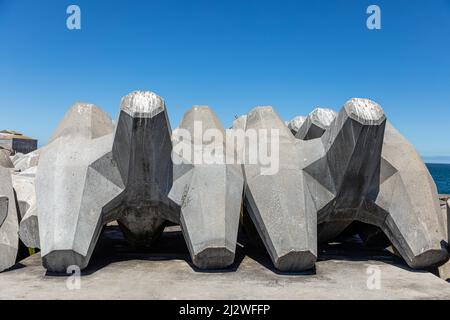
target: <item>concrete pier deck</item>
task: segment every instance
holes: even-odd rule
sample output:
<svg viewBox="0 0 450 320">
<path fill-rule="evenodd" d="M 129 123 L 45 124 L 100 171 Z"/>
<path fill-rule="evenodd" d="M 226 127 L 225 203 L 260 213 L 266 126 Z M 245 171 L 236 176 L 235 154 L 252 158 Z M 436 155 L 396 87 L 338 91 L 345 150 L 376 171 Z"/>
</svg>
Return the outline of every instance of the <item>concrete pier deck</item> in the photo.
<svg viewBox="0 0 450 320">
<path fill-rule="evenodd" d="M 297 274 L 284 274 L 275 270 L 268 256 L 251 247 L 238 246 L 236 262 L 231 268 L 219 271 L 202 271 L 195 268 L 191 262 L 182 234 L 177 227 L 168 227 L 156 244 L 147 250 L 137 250 L 128 246 L 117 226 L 109 226 L 103 234 L 89 266 L 81 275 L 80 290 L 69 290 L 66 284 L 72 281 L 71 277 L 48 274 L 41 264 L 39 253 L 24 260 L 8 271 L 0 273 L 0 299 L 450 299 L 450 283 L 444 281 L 426 271 L 412 271 L 401 259 L 385 250 L 369 249 L 356 242 L 339 243 L 319 248 L 319 260 L 314 271 Z M 376 281 L 371 277 L 379 273 L 380 287 L 376 288 Z"/>
</svg>

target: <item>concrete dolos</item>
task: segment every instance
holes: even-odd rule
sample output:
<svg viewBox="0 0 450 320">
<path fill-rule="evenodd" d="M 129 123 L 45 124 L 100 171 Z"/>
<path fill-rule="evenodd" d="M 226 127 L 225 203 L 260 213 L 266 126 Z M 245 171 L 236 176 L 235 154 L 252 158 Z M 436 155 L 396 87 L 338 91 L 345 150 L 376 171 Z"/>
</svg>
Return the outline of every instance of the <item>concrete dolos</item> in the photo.
<svg viewBox="0 0 450 320">
<path fill-rule="evenodd" d="M 40 248 L 38 221 L 36 201 L 35 184 L 35 177 L 31 175 L 17 174 L 12 176 L 12 181 L 16 196 L 18 207 L 19 215 L 21 218 L 19 226 L 19 236 L 21 241 L 29 248 Z"/>
<path fill-rule="evenodd" d="M 123 182 L 112 155 L 113 135 L 113 125 L 111 119 L 102 111 L 92 104 L 77 103 L 69 110 L 60 124 L 47 147 L 41 153 L 36 178 L 36 186 L 37 209 L 39 213 L 39 234 L 42 260 L 45 268 L 53 272 L 65 272 L 69 266 L 76 265 L 82 269 L 86 267 L 96 243 L 104 222 L 104 214 L 111 208 L 110 203 L 123 192 L 124 188 Z"/>
<path fill-rule="evenodd" d="M 322 157 L 305 168 L 305 172 L 325 188 L 326 192 L 315 192 L 315 198 L 322 208 L 318 211 L 319 241 L 325 241 L 340 233 L 354 220 L 380 227 L 408 264 L 415 269 L 434 265 L 444 262 L 448 255 L 443 247 L 445 242 L 436 188 L 424 164 L 412 146 L 388 123 L 380 106 L 368 99 L 351 99 L 344 107 L 320 140 L 325 150 Z"/>
<path fill-rule="evenodd" d="M 167 214 L 170 201 L 167 196 L 171 186 L 170 171 L 172 167 L 170 160 L 171 143 L 170 136 L 170 129 L 163 100 L 153 93 L 147 92 L 135 92 L 122 99 L 118 123 L 114 134 L 112 120 L 93 104 L 76 104 L 66 115 L 45 150 L 41 153 L 36 180 L 37 208 L 39 213 L 39 227 L 43 264 L 49 271 L 64 272 L 69 265 L 77 265 L 82 269 L 87 266 L 103 225 L 118 218 L 129 239 L 139 241 L 144 238 L 152 239 L 161 227 L 162 219 L 159 215 Z"/>
<path fill-rule="evenodd" d="M 174 137 L 174 184 L 169 196 L 174 201 L 181 207 L 180 222 L 194 265 L 202 269 L 223 268 L 231 265 L 234 261 L 242 198 L 243 184 L 242 168 L 236 164 L 227 164 L 225 160 L 227 145 L 223 139 L 225 135 L 225 131 L 214 113 L 208 106 L 195 106 L 186 113 Z M 215 149 L 215 153 L 211 154 L 211 147 Z M 210 132 L 211 136 L 206 135 Z"/>
<path fill-rule="evenodd" d="M 171 157 L 172 148 L 171 137 L 171 130 L 165 105 L 163 100 L 155 94 L 150 92 L 135 92 L 123 98 L 116 132 L 114 141 L 113 154 L 125 186 L 125 191 L 121 197 L 121 203 L 117 210 L 118 222 L 128 241 L 135 245 L 141 246 L 150 244 L 157 238 L 164 228 L 166 220 L 176 221 L 179 208 L 168 197 L 172 185 L 173 167 Z"/>
<path fill-rule="evenodd" d="M 262 163 L 244 164 L 245 188 L 245 206 L 276 268 L 284 272 L 293 271 L 303 271 L 313 267 L 317 257 L 316 220 L 316 212 L 310 191 L 305 183 L 307 178 L 302 170 L 305 164 L 303 159 L 307 156 L 306 149 L 301 148 L 299 140 L 294 138 L 290 131 L 271 107 L 257 107 L 248 114 L 245 129 L 249 137 L 252 131 L 259 136 L 267 133 L 267 139 L 252 143 L 259 144 L 259 148 L 270 150 L 272 146 L 280 148 L 278 154 L 274 157 L 274 161 L 279 161 L 278 168 L 270 174 Z M 251 146 L 248 146 L 246 158 L 253 152 Z M 279 141 L 271 133 L 278 133 Z"/>
<path fill-rule="evenodd" d="M 435 186 L 424 164 L 412 146 L 388 123 L 381 107 L 368 99 L 353 99 L 347 102 L 339 113 L 317 109 L 309 115 L 295 136 L 283 122 L 271 107 L 259 107 L 235 121 L 232 132 L 240 131 L 258 139 L 243 146 L 229 145 L 224 129 L 210 108 L 196 106 L 186 113 L 173 139 L 164 101 L 154 93 L 138 91 L 123 98 L 116 127 L 105 113 L 92 104 L 76 104 L 67 113 L 47 145 L 40 152 L 35 182 L 36 200 L 18 200 L 23 222 L 30 224 L 29 230 L 36 230 L 36 219 L 39 226 L 39 239 L 21 234 L 24 242 L 40 242 L 43 264 L 49 271 L 66 272 L 67 266 L 76 265 L 82 269 L 87 266 L 103 226 L 110 221 L 117 220 L 129 242 L 134 245 L 150 245 L 162 231 L 167 221 L 180 224 L 194 265 L 200 268 L 224 268 L 233 263 L 242 201 L 250 218 L 245 221 L 256 229 L 276 268 L 285 272 L 306 270 L 314 266 L 317 256 L 317 242 L 325 242 L 338 235 L 355 220 L 381 229 L 409 265 L 415 269 L 444 263 L 448 255 L 444 247 L 447 242 Z M 17 252 L 18 223 L 9 169 L 0 168 L 0 239 L 8 239 L 0 244 L 0 266 L 4 269 L 12 266 Z M 270 161 L 249 161 L 249 152 L 256 146 L 259 157 L 264 150 L 271 154 Z M 244 153 L 244 164 L 229 161 L 225 155 L 231 152 Z M 23 175 L 32 177 L 36 169 L 30 168 Z"/>
<path fill-rule="evenodd" d="M 316 108 L 310 113 L 297 129 L 295 134 L 296 138 L 303 140 L 309 140 L 318 138 L 322 136 L 323 134 L 329 127 L 337 115 L 335 111 L 325 108 Z M 293 120 L 298 119 L 297 117 Z M 297 120 L 298 124 L 300 122 Z"/>
<path fill-rule="evenodd" d="M 299 130 L 303 124 L 306 120 L 306 117 L 302 116 L 297 116 L 287 123 L 288 128 L 290 129 L 293 135 L 296 135 Z"/>
</svg>

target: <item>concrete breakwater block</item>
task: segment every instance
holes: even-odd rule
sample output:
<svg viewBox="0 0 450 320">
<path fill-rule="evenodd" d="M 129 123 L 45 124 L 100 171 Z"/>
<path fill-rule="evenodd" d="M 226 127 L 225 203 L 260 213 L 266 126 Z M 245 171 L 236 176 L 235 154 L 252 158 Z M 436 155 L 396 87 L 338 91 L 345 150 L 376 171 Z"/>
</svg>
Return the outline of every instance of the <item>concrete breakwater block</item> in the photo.
<svg viewBox="0 0 450 320">
<path fill-rule="evenodd" d="M 321 138 L 326 154 L 304 170 L 329 191 L 333 195 L 318 212 L 319 241 L 327 241 L 340 233 L 354 220 L 380 227 L 408 264 L 415 269 L 441 264 L 448 258 L 445 248 L 445 238 L 436 188 L 423 162 L 412 146 L 387 122 L 383 111 L 379 105 L 367 99 L 351 99 L 344 107 L 328 129 Z"/>
<path fill-rule="evenodd" d="M 307 155 L 307 148 L 303 148 L 273 109 L 272 107 L 257 107 L 247 115 L 246 132 L 267 133 L 278 131 L 278 139 L 271 135 L 264 141 L 258 141 L 259 147 L 269 148 L 274 145 L 279 148 L 279 156 L 274 157 L 276 168 L 274 172 L 269 173 L 262 163 L 247 163 L 243 164 L 245 181 L 245 206 L 276 268 L 282 271 L 300 271 L 309 269 L 313 267 L 317 257 L 316 218 L 316 212 L 310 191 L 306 184 L 306 178 L 303 169 L 305 164 L 303 160 Z M 251 152 L 251 148 L 248 148 L 247 152 Z"/>
<path fill-rule="evenodd" d="M 163 228 L 166 220 L 175 220 L 178 208 L 167 196 L 172 185 L 171 134 L 165 107 L 163 100 L 152 92 L 139 92 L 130 94 L 122 99 L 118 122 L 115 131 L 112 121 L 103 111 L 91 104 L 77 104 L 71 108 L 56 131 L 49 144 L 41 153 L 36 180 L 37 208 L 39 215 L 39 227 L 43 264 L 49 271 L 64 272 L 69 265 L 77 265 L 82 269 L 87 266 L 103 225 L 114 220 L 118 221 L 128 240 L 132 243 L 138 245 L 151 242 Z"/>
<path fill-rule="evenodd" d="M 93 104 L 77 103 L 68 111 L 56 130 L 49 143 L 41 153 L 35 182 L 37 211 L 39 212 L 39 234 L 42 260 L 44 267 L 53 272 L 65 272 L 69 266 L 76 265 L 82 269 L 86 267 L 88 263 L 104 222 L 103 215 L 108 209 L 107 205 L 121 193 L 124 188 L 122 180 L 112 155 L 113 135 L 113 124 L 111 119 L 102 111 Z"/>
<path fill-rule="evenodd" d="M 421 268 L 440 265 L 448 259 L 447 245 L 448 240 L 435 186 L 425 166 L 415 150 L 387 120 L 382 108 L 374 102 L 366 99 L 350 99 L 337 114 L 332 110 L 316 109 L 305 120 L 298 118 L 286 126 L 272 107 L 258 107 L 234 121 L 232 130 L 226 131 L 210 107 L 196 106 L 186 112 L 173 137 L 164 100 L 152 92 L 137 91 L 123 97 L 116 125 L 101 109 L 92 104 L 76 103 L 66 114 L 47 145 L 39 150 L 37 167 L 32 167 L 11 179 L 10 169 L 0 168 L 0 242 L 0 270 L 5 270 L 14 264 L 18 248 L 18 235 L 28 247 L 40 248 L 44 267 L 53 272 L 64 272 L 73 264 L 83 269 L 88 265 L 104 225 L 116 220 L 128 242 L 135 246 L 150 246 L 157 239 L 168 222 L 180 224 L 193 264 L 202 269 L 224 268 L 234 263 L 240 215 L 244 206 L 249 218 L 243 223 L 252 226 L 261 239 L 275 268 L 284 272 L 302 271 L 314 267 L 317 257 L 317 244 L 329 241 L 341 234 L 354 220 L 377 228 L 364 230 L 368 240 L 372 238 L 370 232 L 382 231 L 411 268 Z M 228 133 L 245 134 L 244 145 L 229 143 Z M 242 157 L 240 161 L 229 161 L 228 153 Z"/>
<path fill-rule="evenodd" d="M 40 248 L 38 221 L 35 186 L 35 175 L 22 174 L 20 173 L 12 175 L 12 181 L 18 206 L 17 209 L 21 218 L 19 226 L 19 239 L 29 248 Z"/>
<path fill-rule="evenodd" d="M 171 129 L 165 104 L 162 98 L 151 92 L 138 91 L 130 94 L 123 98 L 113 145 L 113 157 L 117 165 L 125 187 L 124 193 L 120 197 L 120 205 L 116 207 L 114 215 L 129 242 L 138 246 L 148 246 L 161 234 L 167 220 L 177 222 L 179 207 L 168 197 L 173 181 L 173 166 L 171 156 L 172 149 L 171 134 Z"/>
<path fill-rule="evenodd" d="M 14 193 L 12 183 L 10 170 L 0 166 L 0 272 L 13 266 L 16 262 L 19 243 L 18 231 L 19 225 Z"/>
<path fill-rule="evenodd" d="M 329 127 L 337 115 L 335 111 L 327 108 L 316 108 L 310 113 L 298 128 L 295 135 L 298 139 L 305 140 L 309 140 L 318 138 L 322 136 L 323 134 Z"/>
<path fill-rule="evenodd" d="M 288 128 L 289 128 L 294 136 L 295 136 L 303 124 L 306 120 L 306 117 L 302 116 L 297 116 L 287 123 Z"/>
<path fill-rule="evenodd" d="M 180 222 L 185 239 L 194 264 L 198 267 L 204 269 L 227 267 L 234 262 L 244 181 L 240 165 L 226 163 L 227 143 L 223 140 L 216 146 L 216 153 L 208 155 L 211 139 L 203 139 L 208 131 L 218 139 L 224 139 L 225 131 L 214 112 L 208 106 L 195 106 L 186 112 L 174 138 L 174 159 L 176 159 L 174 166 L 174 183 L 169 197 L 181 207 Z M 188 158 L 187 154 L 194 155 Z"/>
</svg>

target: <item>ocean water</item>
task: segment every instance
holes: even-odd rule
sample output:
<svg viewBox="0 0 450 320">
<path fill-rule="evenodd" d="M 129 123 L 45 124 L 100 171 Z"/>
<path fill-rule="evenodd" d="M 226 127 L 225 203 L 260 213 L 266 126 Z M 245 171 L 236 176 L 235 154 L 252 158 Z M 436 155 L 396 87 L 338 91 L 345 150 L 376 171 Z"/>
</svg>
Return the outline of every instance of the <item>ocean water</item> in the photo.
<svg viewBox="0 0 450 320">
<path fill-rule="evenodd" d="M 432 176 L 437 186 L 438 192 L 440 194 L 450 194 L 450 164 L 426 164 L 426 165 Z"/>
</svg>

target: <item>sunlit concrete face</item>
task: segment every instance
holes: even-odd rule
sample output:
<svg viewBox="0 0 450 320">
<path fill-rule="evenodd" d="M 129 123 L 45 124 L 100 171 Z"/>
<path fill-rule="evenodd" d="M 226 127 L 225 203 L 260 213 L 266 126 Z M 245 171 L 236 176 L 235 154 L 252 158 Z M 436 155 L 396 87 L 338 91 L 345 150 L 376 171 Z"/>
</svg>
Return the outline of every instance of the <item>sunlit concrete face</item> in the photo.
<svg viewBox="0 0 450 320">
<path fill-rule="evenodd" d="M 309 140 L 318 138 L 322 136 L 324 132 L 328 129 L 333 121 L 337 116 L 336 112 L 330 109 L 324 108 L 315 108 L 305 119 L 299 118 L 294 118 L 293 122 L 289 124 L 292 127 L 291 130 L 295 134 L 296 138 L 303 140 Z"/>
<path fill-rule="evenodd" d="M 66 272 L 67 266 L 74 265 L 84 269 L 87 265 L 101 230 L 103 222 L 102 215 L 104 207 L 123 191 L 123 185 L 116 167 L 112 163 L 113 125 L 111 119 L 102 111 L 92 104 L 76 104 L 68 112 L 58 127 L 48 146 L 41 154 L 36 177 L 36 188 L 37 210 L 39 214 L 39 234 L 43 264 L 49 271 L 60 272 Z"/>
<path fill-rule="evenodd" d="M 176 205 L 172 205 L 167 196 L 171 186 L 171 166 L 170 155 L 171 149 L 170 128 L 162 99 L 149 92 L 135 92 L 123 98 L 117 126 L 115 132 L 111 119 L 97 107 L 89 104 L 78 104 L 71 108 L 40 158 L 36 186 L 40 239 L 44 266 L 50 271 L 65 272 L 68 266 L 76 265 L 83 269 L 87 266 L 103 225 L 117 218 L 129 240 L 134 243 L 149 242 L 156 236 L 166 219 L 174 215 L 170 210 L 177 211 Z"/>
<path fill-rule="evenodd" d="M 278 170 L 272 174 L 265 174 L 261 164 L 244 164 L 245 190 L 245 204 L 247 211 L 275 266 L 279 270 L 287 272 L 308 270 L 313 267 L 317 257 L 316 220 L 316 213 L 303 171 L 305 154 L 308 148 L 294 138 L 290 131 L 276 113 L 272 107 L 257 107 L 248 114 L 245 128 L 247 132 L 251 131 L 260 132 L 264 130 L 278 130 L 278 139 L 271 138 L 266 140 L 266 149 L 270 149 L 268 145 L 279 144 Z"/>
<path fill-rule="evenodd" d="M 171 130 L 165 105 L 163 99 L 151 92 L 136 91 L 130 94 L 122 99 L 118 122 L 113 149 L 114 159 L 118 165 L 123 180 L 125 184 L 125 191 L 122 197 L 121 204 L 116 213 L 119 217 L 118 221 L 128 241 L 137 246 L 144 246 L 149 245 L 157 238 L 164 228 L 167 219 L 176 222 L 179 209 L 168 197 L 173 181 L 173 166 L 171 156 L 172 149 Z"/>
<path fill-rule="evenodd" d="M 0 166 L 0 272 L 11 267 L 15 264 L 16 260 L 19 243 L 18 232 L 18 217 L 16 209 L 14 192 L 11 177 L 10 170 Z"/>
<path fill-rule="evenodd" d="M 181 207 L 180 218 L 183 234 L 188 246 L 194 265 L 202 269 L 223 268 L 229 266 L 234 262 L 243 188 L 243 177 L 240 165 L 225 162 L 225 156 L 226 150 L 225 131 L 214 112 L 208 106 L 195 106 L 186 112 L 177 133 L 185 132 L 184 138 L 174 137 L 174 157 L 178 160 L 174 167 L 174 184 L 169 196 Z M 217 138 L 222 140 L 210 162 L 205 160 L 208 144 L 212 143 L 210 139 L 204 140 L 203 138 L 208 130 L 216 134 Z M 192 158 L 186 158 L 186 154 L 176 151 L 182 149 L 180 144 L 185 144 L 186 148 L 193 150 L 201 149 L 201 161 L 196 161 Z"/>
<path fill-rule="evenodd" d="M 258 107 L 234 121 L 231 131 L 243 133 L 247 137 L 264 132 L 267 139 L 245 140 L 244 146 L 229 145 L 226 132 L 211 107 L 196 106 L 187 111 L 176 133 L 172 134 L 164 101 L 154 93 L 137 91 L 122 98 L 117 125 L 102 111 L 92 104 L 77 103 L 67 113 L 47 146 L 39 150 L 38 169 L 16 178 L 19 195 L 14 199 L 9 168 L 0 168 L 0 230 L 8 239 L 8 246 L 0 244 L 0 266 L 4 269 L 13 265 L 18 249 L 18 231 L 28 246 L 41 248 L 43 265 L 51 272 L 66 272 L 68 266 L 76 265 L 83 269 L 88 265 L 103 226 L 116 219 L 128 241 L 134 245 L 150 245 L 159 235 L 168 221 L 180 224 L 194 265 L 203 269 L 221 269 L 234 263 L 240 212 L 243 204 L 250 219 L 244 220 L 244 227 L 253 226 L 277 269 L 284 272 L 304 271 L 313 267 L 317 258 L 317 243 L 332 240 L 355 220 L 380 228 L 409 265 L 415 269 L 442 264 L 448 256 L 445 246 L 448 240 L 439 206 L 436 188 L 425 166 L 415 150 L 388 122 L 381 106 L 367 99 L 350 99 L 338 113 L 317 110 L 308 116 L 312 124 L 321 119 L 324 124 L 322 131 L 307 130 L 309 136 L 301 140 L 280 118 L 272 107 Z M 275 165 L 249 161 L 248 152 L 262 148 L 270 153 Z M 28 192 L 20 180 L 34 176 L 36 193 Z M 244 153 L 243 162 L 229 162 L 225 154 L 231 151 Z M 222 137 L 218 150 L 224 153 L 209 151 L 217 137 Z M 192 149 L 194 158 L 188 158 L 180 146 Z M 21 220 L 20 232 L 15 204 L 17 199 Z M 189 139 L 181 138 L 181 132 L 188 133 Z M 199 149 L 201 162 L 195 159 Z"/>
<path fill-rule="evenodd" d="M 446 260 L 445 237 L 443 230 L 436 188 L 422 160 L 414 149 L 387 121 L 380 106 L 368 99 L 352 99 L 347 103 L 333 122 L 320 139 L 325 149 L 325 155 L 304 170 L 334 195 L 318 210 L 319 242 L 327 241 L 338 235 L 353 221 L 359 221 L 380 227 L 408 264 L 415 269 L 440 264 Z"/>
</svg>

